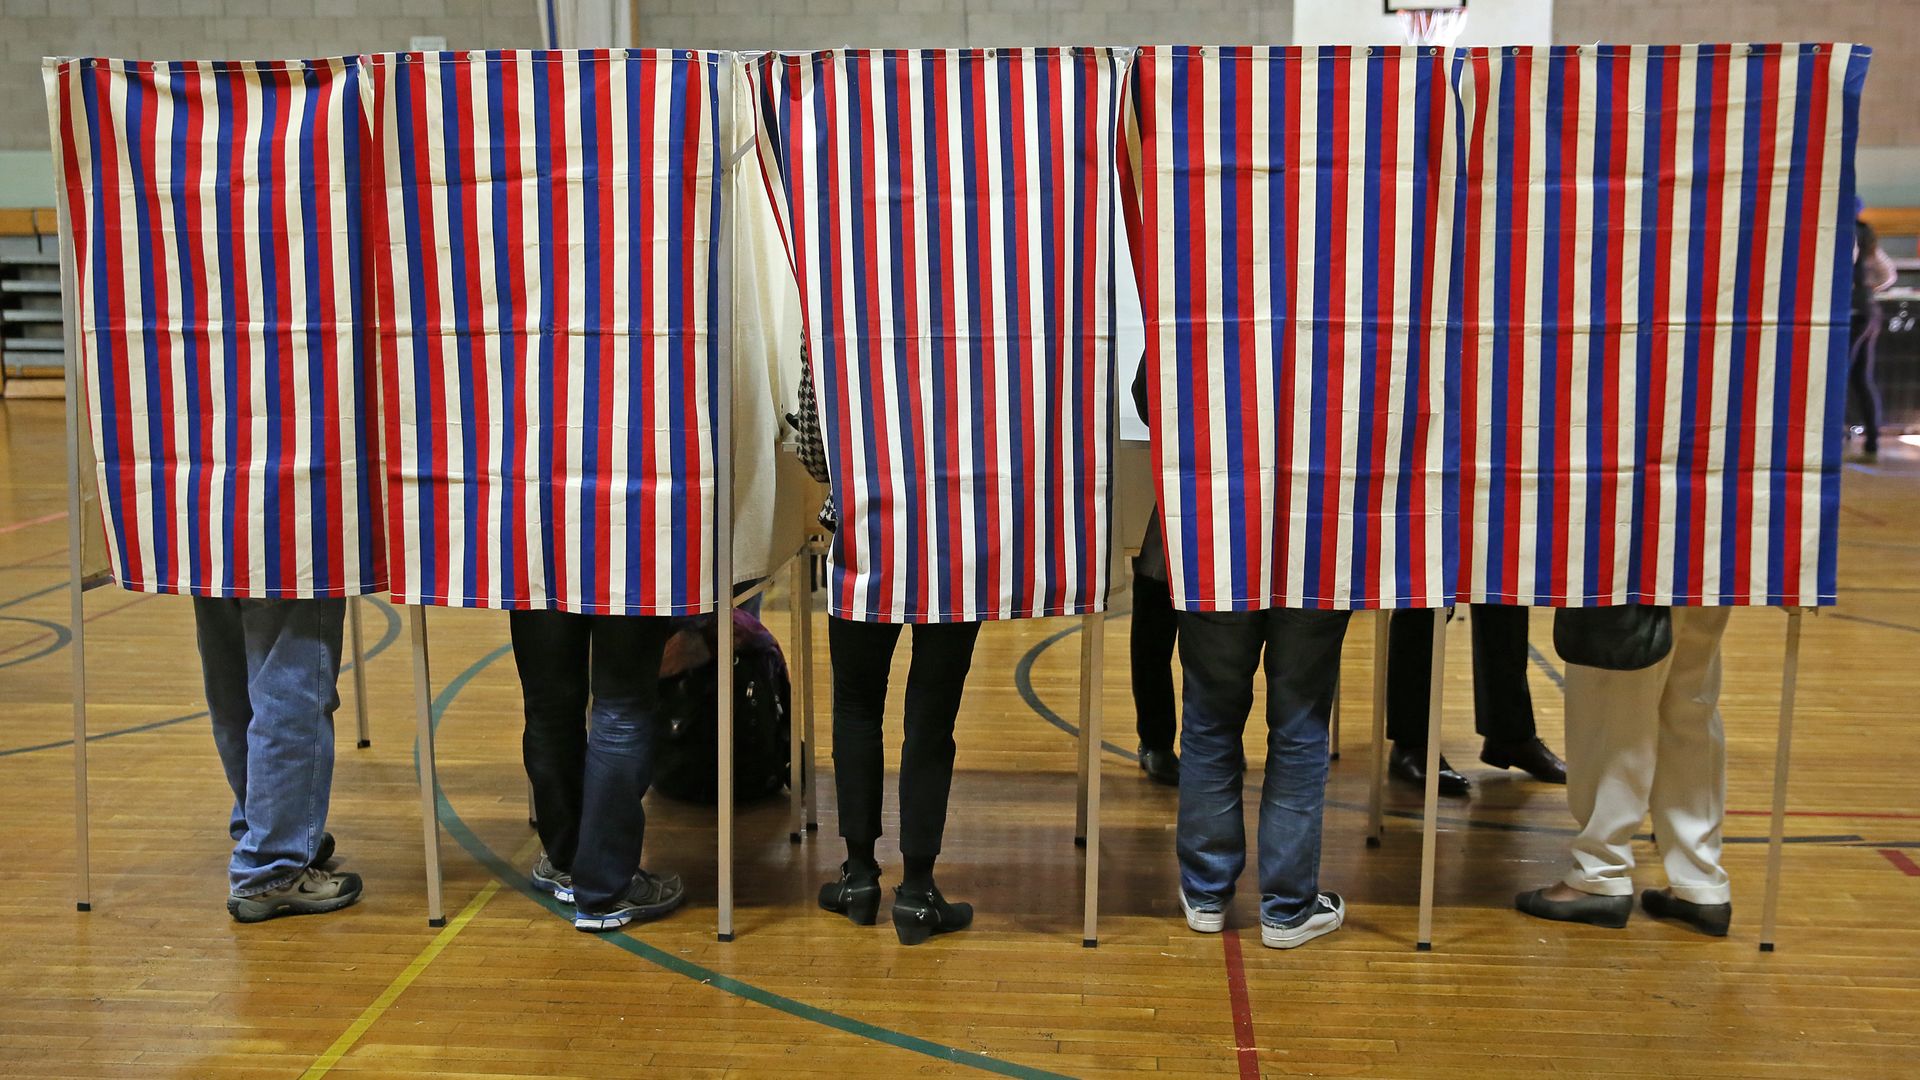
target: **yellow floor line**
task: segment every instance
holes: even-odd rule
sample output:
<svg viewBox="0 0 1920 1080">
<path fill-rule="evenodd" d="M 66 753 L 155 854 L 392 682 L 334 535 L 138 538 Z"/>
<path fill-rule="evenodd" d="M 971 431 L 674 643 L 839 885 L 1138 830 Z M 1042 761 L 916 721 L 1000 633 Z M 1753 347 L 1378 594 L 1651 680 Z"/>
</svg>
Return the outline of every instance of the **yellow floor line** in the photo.
<svg viewBox="0 0 1920 1080">
<path fill-rule="evenodd" d="M 315 1080 L 328 1074 L 332 1069 L 401 995 L 501 889 L 501 882 L 496 879 L 487 883 L 481 890 L 433 939 L 310 1067 L 301 1075 L 301 1080 Z M 537 836 L 523 850 L 516 862 L 532 851 L 537 844 Z"/>
</svg>

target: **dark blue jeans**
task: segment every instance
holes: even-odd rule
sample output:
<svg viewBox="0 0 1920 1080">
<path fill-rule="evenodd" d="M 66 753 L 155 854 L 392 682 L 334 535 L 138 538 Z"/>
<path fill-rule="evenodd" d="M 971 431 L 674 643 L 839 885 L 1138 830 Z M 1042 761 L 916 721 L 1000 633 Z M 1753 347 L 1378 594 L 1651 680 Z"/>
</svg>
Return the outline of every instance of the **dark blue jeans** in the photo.
<svg viewBox="0 0 1920 1080">
<path fill-rule="evenodd" d="M 326 824 L 334 756 L 333 715 L 339 704 L 336 692 L 346 601 L 339 599 L 254 600 L 195 597 L 196 632 L 215 744 L 235 800 L 229 821 L 235 844 L 230 863 L 230 892 L 250 897 L 286 885 L 311 864 Z"/>
<path fill-rule="evenodd" d="M 671 622 L 663 617 L 607 616 L 545 611 L 512 611 L 508 620 L 524 698 L 523 758 L 532 785 L 540 833 L 548 856 L 559 870 L 572 873 L 577 907 L 588 912 L 604 912 L 625 892 L 640 863 L 646 822 L 642 801 L 652 779 L 654 717 L 661 659 Z"/>
<path fill-rule="evenodd" d="M 1258 828 L 1258 869 L 1263 923 L 1291 925 L 1310 915 L 1316 907 L 1322 820 L 1328 764 L 1328 726 L 1348 612 L 1277 609 L 1257 612 L 1179 612 L 1179 647 L 1184 671 L 1181 780 L 1176 844 L 1184 894 L 1195 908 L 1219 911 L 1230 901 L 1247 858 L 1242 792 L 1246 765 L 1242 739 L 1254 697 L 1253 679 L 1264 655 L 1267 678 L 1267 753 Z"/>
</svg>

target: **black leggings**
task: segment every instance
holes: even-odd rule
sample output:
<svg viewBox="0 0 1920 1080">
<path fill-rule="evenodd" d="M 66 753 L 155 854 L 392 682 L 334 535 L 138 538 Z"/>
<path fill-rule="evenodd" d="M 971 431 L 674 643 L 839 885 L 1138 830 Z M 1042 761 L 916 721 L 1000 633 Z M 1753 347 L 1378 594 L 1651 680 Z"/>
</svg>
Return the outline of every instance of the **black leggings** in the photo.
<svg viewBox="0 0 1920 1080">
<path fill-rule="evenodd" d="M 1178 639 L 1178 623 L 1167 583 L 1141 574 L 1136 567 L 1133 585 L 1134 598 L 1130 638 L 1131 683 L 1136 712 L 1136 727 L 1140 748 L 1147 750 L 1171 750 L 1174 744 L 1178 709 L 1171 666 Z"/>
<path fill-rule="evenodd" d="M 979 628 L 977 623 L 915 624 L 904 711 L 904 739 L 900 777 L 900 851 L 907 858 L 931 858 L 940 854 L 955 756 L 954 727 Z M 841 835 L 851 843 L 870 844 L 880 836 L 884 769 L 882 730 L 891 660 L 903 626 L 830 618 L 828 630 L 833 674 L 833 753 Z"/>
<path fill-rule="evenodd" d="M 1872 316 L 1855 316 L 1851 324 L 1852 340 L 1848 378 L 1850 411 L 1857 412 L 1864 430 L 1864 449 L 1869 453 L 1877 453 L 1881 410 L 1874 372 L 1878 338 L 1881 327 L 1877 313 Z"/>
</svg>

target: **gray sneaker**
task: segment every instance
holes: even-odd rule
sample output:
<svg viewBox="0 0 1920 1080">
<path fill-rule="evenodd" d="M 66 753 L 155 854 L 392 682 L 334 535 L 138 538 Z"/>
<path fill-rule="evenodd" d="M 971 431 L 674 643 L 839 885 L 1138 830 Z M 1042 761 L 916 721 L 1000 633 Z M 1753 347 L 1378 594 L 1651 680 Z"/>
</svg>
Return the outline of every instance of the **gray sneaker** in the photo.
<svg viewBox="0 0 1920 1080">
<path fill-rule="evenodd" d="M 572 903 L 574 899 L 571 875 L 558 870 L 544 852 L 531 870 L 530 877 L 532 885 L 538 890 L 549 893 L 561 903 Z"/>
<path fill-rule="evenodd" d="M 256 923 L 282 916 L 326 913 L 350 906 L 361 898 L 362 882 L 359 875 L 352 873 L 337 873 L 310 867 L 287 884 L 267 892 L 245 897 L 230 894 L 227 903 L 228 912 L 238 923 Z"/>
<path fill-rule="evenodd" d="M 611 910 L 601 913 L 591 913 L 583 909 L 576 909 L 574 924 L 577 930 L 596 932 L 618 929 L 636 921 L 644 921 L 660 917 L 678 908 L 685 901 L 685 889 L 678 875 L 656 876 L 640 870 L 634 877 L 627 891 L 615 901 Z"/>
</svg>

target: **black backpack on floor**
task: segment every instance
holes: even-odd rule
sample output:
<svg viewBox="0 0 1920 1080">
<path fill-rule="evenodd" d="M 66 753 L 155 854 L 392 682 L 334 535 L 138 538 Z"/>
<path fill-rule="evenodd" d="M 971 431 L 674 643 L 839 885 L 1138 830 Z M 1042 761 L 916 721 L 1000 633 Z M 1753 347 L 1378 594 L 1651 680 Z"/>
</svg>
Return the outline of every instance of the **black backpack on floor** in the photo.
<svg viewBox="0 0 1920 1080">
<path fill-rule="evenodd" d="M 758 620 L 744 611 L 734 611 L 734 708 L 735 801 L 744 803 L 775 796 L 787 786 L 790 764 L 789 723 L 791 692 L 787 667 L 777 640 Z M 714 662 L 715 624 L 712 614 L 682 620 L 677 634 L 697 635 L 699 662 L 660 679 L 660 708 L 656 711 L 654 789 L 675 800 L 712 805 L 717 802 L 717 668 Z M 684 649 L 696 644 L 684 638 L 676 644 Z"/>
</svg>

